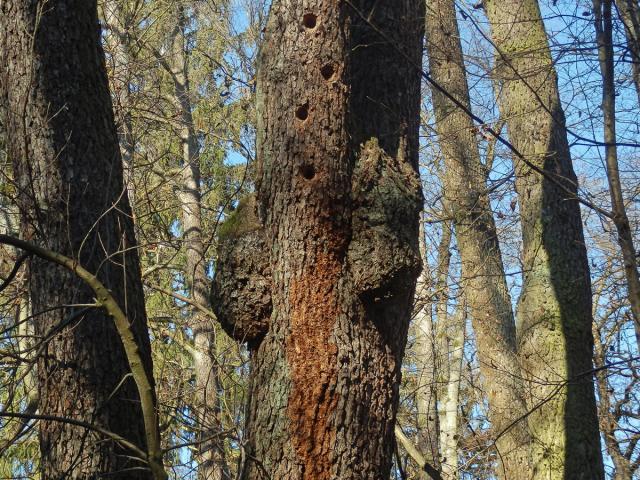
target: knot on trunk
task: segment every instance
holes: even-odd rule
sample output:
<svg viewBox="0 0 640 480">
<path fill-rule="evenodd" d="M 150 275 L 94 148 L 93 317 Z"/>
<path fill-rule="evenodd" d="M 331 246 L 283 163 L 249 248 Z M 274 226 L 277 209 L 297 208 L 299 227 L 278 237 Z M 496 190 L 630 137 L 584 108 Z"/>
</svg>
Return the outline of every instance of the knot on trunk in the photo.
<svg viewBox="0 0 640 480">
<path fill-rule="evenodd" d="M 212 308 L 225 332 L 233 338 L 248 343 L 250 348 L 256 347 L 267 332 L 272 308 L 271 297 L 271 273 L 268 253 L 265 242 L 263 228 L 256 214 L 255 196 L 251 195 L 240 202 L 239 206 L 220 228 L 217 260 L 211 295 Z"/>
<path fill-rule="evenodd" d="M 404 156 L 404 147 L 400 146 L 396 157 L 392 157 L 379 146 L 378 142 L 375 138 L 362 145 L 353 175 L 352 192 L 353 211 L 352 216 L 352 239 L 349 247 L 348 258 L 352 280 L 359 294 L 372 294 L 377 301 L 394 294 L 397 287 L 409 280 L 414 281 L 421 269 L 421 263 L 417 240 L 417 221 L 422 202 L 420 182 L 417 174 Z"/>
</svg>

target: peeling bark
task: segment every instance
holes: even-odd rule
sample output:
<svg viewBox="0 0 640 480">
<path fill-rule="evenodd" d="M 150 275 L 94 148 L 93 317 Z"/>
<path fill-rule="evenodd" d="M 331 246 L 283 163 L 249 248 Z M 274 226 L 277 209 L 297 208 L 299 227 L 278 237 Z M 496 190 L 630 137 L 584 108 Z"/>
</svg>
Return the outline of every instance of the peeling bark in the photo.
<svg viewBox="0 0 640 480">
<path fill-rule="evenodd" d="M 339 2 L 324 0 L 281 0 L 273 3 L 260 55 L 258 82 L 258 140 L 257 205 L 271 277 L 271 312 L 264 338 L 253 346 L 250 402 L 247 423 L 249 457 L 241 478 L 333 479 L 387 479 L 391 466 L 400 372 L 416 279 L 421 267 L 418 249 L 418 215 L 422 202 L 417 174 L 420 73 L 424 4 L 417 0 Z M 222 256 L 219 268 L 225 268 Z"/>
</svg>

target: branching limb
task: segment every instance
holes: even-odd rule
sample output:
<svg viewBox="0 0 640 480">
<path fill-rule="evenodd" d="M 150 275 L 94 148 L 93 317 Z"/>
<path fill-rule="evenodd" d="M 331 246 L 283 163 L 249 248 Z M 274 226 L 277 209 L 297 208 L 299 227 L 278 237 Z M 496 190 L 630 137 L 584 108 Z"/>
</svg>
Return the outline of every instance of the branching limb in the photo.
<svg viewBox="0 0 640 480">
<path fill-rule="evenodd" d="M 41 258 L 59 265 L 74 273 L 90 287 L 96 296 L 97 302 L 113 318 L 117 330 L 124 347 L 128 362 L 140 397 L 143 414 L 148 453 L 146 457 L 154 476 L 155 480 L 166 480 L 168 477 L 162 465 L 162 453 L 160 442 L 159 425 L 153 386 L 146 373 L 137 343 L 128 318 L 106 286 L 99 281 L 94 275 L 79 265 L 77 261 L 58 253 L 8 235 L 0 235 L 0 243 L 14 246 Z"/>
</svg>

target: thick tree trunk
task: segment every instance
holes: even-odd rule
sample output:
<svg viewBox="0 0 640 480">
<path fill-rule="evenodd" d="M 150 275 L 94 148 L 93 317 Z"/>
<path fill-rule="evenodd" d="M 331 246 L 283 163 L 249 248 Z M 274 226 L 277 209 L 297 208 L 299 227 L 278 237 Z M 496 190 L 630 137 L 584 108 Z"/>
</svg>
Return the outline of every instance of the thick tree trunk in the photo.
<svg viewBox="0 0 640 480">
<path fill-rule="evenodd" d="M 640 7 L 637 0 L 616 0 L 615 2 L 620 17 L 623 22 L 629 51 L 631 59 L 632 73 L 634 85 L 638 96 L 638 100 L 640 104 Z"/>
<path fill-rule="evenodd" d="M 486 186 L 485 169 L 481 162 L 473 121 L 438 89 L 432 88 L 433 100 L 439 144 L 444 158 L 445 170 L 443 181 L 445 199 L 453 219 L 464 273 L 463 286 L 477 340 L 479 362 L 483 383 L 489 402 L 489 417 L 497 436 L 496 445 L 501 463 L 497 470 L 498 477 L 506 479 L 515 478 L 527 479 L 531 477 L 529 454 L 530 439 L 525 419 L 527 412 L 516 349 L 515 324 L 495 225 Z M 427 47 L 431 78 L 467 108 L 471 108 L 463 56 L 453 0 L 436 0 L 429 3 L 426 19 Z"/>
<path fill-rule="evenodd" d="M 420 183 L 417 175 L 420 78 L 424 8 L 421 0 L 335 2 L 331 0 L 280 0 L 273 3 L 260 55 L 258 82 L 258 144 L 257 203 L 264 234 L 265 255 L 270 258 L 272 311 L 264 337 L 253 351 L 251 395 L 247 418 L 248 454 L 241 478 L 333 479 L 387 479 L 391 468 L 400 373 L 416 280 L 421 267 L 418 248 L 418 216 L 421 206 Z"/>
<path fill-rule="evenodd" d="M 25 235 L 47 248 L 74 258 L 107 285 L 131 322 L 148 377 L 152 379 L 152 368 L 139 266 L 129 204 L 123 185 L 122 166 L 105 69 L 95 2 L 64 0 L 46 1 L 0 2 L 0 91 L 5 109 L 5 124 L 9 133 L 8 152 L 13 162 Z M 92 291 L 75 276 L 50 263 L 34 259 L 31 265 L 31 295 L 37 336 L 50 338 L 37 364 L 41 413 L 82 420 L 118 434 L 145 450 L 145 432 L 138 394 L 114 322 L 101 310 L 83 306 L 94 303 Z M 131 452 L 86 430 L 65 423 L 40 421 L 40 438 L 42 474 L 44 479 L 78 479 L 97 478 L 107 474 L 112 478 L 133 479 L 151 478 L 144 462 L 132 460 Z"/>
<path fill-rule="evenodd" d="M 613 222 L 618 233 L 617 240 L 622 256 L 625 275 L 627 282 L 627 294 L 632 314 L 636 336 L 636 342 L 640 352 L 640 279 L 631 227 L 627 214 L 622 188 L 619 170 L 617 150 L 615 89 L 613 43 L 612 0 L 594 0 L 595 25 L 598 48 L 598 53 L 603 85 L 602 108 L 604 120 L 604 128 L 605 154 L 609 187 L 613 216 Z"/>
<path fill-rule="evenodd" d="M 529 408 L 533 411 L 528 418 L 532 439 L 532 456 L 535 479 L 599 479 L 604 478 L 592 373 L 593 350 L 590 277 L 577 193 L 577 180 L 572 165 L 556 77 L 538 4 L 535 0 L 484 1 L 492 31 L 492 37 L 497 50 L 496 76 L 501 85 L 499 100 L 502 115 L 506 119 L 510 140 L 523 157 L 514 158 L 523 237 L 524 280 L 518 306 L 518 339 L 523 375 L 529 380 Z M 529 163 L 546 172 L 544 176 L 532 169 Z"/>
</svg>

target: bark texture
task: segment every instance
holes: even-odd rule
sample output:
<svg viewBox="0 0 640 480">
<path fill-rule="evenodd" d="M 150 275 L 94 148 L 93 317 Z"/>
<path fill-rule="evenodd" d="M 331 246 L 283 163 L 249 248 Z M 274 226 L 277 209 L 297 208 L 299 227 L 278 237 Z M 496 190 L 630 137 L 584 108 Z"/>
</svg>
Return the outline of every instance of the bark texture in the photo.
<svg viewBox="0 0 640 480">
<path fill-rule="evenodd" d="M 445 201 L 453 221 L 464 274 L 463 285 L 476 336 L 483 386 L 489 400 L 489 416 L 497 439 L 496 446 L 501 464 L 497 470 L 498 477 L 506 479 L 511 478 L 527 479 L 531 477 L 531 468 L 528 454 L 530 439 L 525 417 L 527 412 L 517 353 L 515 325 L 495 224 L 486 186 L 486 170 L 480 160 L 480 155 L 472 119 L 436 88 L 432 88 L 437 133 L 445 165 L 445 171 L 443 180 Z M 454 4 L 453 0 L 436 0 L 429 2 L 426 19 L 427 48 L 431 78 L 470 111 L 469 92 Z"/>
<path fill-rule="evenodd" d="M 250 195 L 241 201 L 237 209 L 222 225 L 218 237 L 218 259 L 213 284 L 211 301 L 213 309 L 222 327 L 228 335 L 237 340 L 248 343 L 250 347 L 257 346 L 267 332 L 272 309 L 271 298 L 271 269 L 265 241 L 264 231 L 257 217 L 255 195 Z"/>
<path fill-rule="evenodd" d="M 421 268 L 418 247 L 418 215 L 421 205 L 420 184 L 417 174 L 421 55 L 424 9 L 420 0 L 334 2 L 329 0 L 280 0 L 273 3 L 260 54 L 258 82 L 258 142 L 257 205 L 271 271 L 272 310 L 266 335 L 253 351 L 251 398 L 247 411 L 248 457 L 241 478 L 333 479 L 388 479 L 394 443 L 394 425 L 398 399 L 398 385 L 416 279 Z"/>
<path fill-rule="evenodd" d="M 48 249 L 74 258 L 109 288 L 131 322 L 148 377 L 152 379 L 152 368 L 138 258 L 128 197 L 123 186 L 122 164 L 107 83 L 95 2 L 60 0 L 44 2 L 34 1 L 4 1 L 0 3 L 0 91 L 9 138 L 8 152 L 13 162 L 23 224 L 23 234 Z M 36 315 L 35 334 L 49 340 L 38 362 L 39 407 L 40 413 L 78 419 L 114 432 L 146 450 L 143 417 L 138 396 L 120 339 L 111 318 L 100 310 L 72 305 L 94 303 L 92 291 L 73 275 L 50 263 L 33 259 L 31 266 L 31 294 L 33 311 Z M 59 422 L 40 421 L 40 438 L 43 479 L 89 479 L 108 474 L 110 478 L 143 479 L 151 477 L 144 463 L 131 458 L 130 453 L 114 443 L 78 427 Z"/>
<path fill-rule="evenodd" d="M 529 424 L 532 435 L 532 456 L 535 479 L 599 479 L 604 478 L 592 373 L 593 349 L 590 278 L 577 193 L 577 180 L 572 165 L 566 133 L 565 120 L 558 92 L 557 81 L 538 4 L 535 0 L 488 1 L 484 3 L 491 24 L 492 38 L 497 50 L 496 76 L 501 85 L 499 99 L 502 116 L 507 119 L 509 139 L 526 160 L 545 172 L 544 176 L 533 170 L 522 158 L 514 158 L 523 237 L 524 280 L 518 306 L 518 341 L 523 374 L 528 381 Z"/>
<path fill-rule="evenodd" d="M 637 0 L 616 0 L 615 3 L 620 17 L 624 25 L 625 33 L 627 41 L 627 45 L 630 55 L 633 80 L 640 104 L 640 7 Z"/>
</svg>

